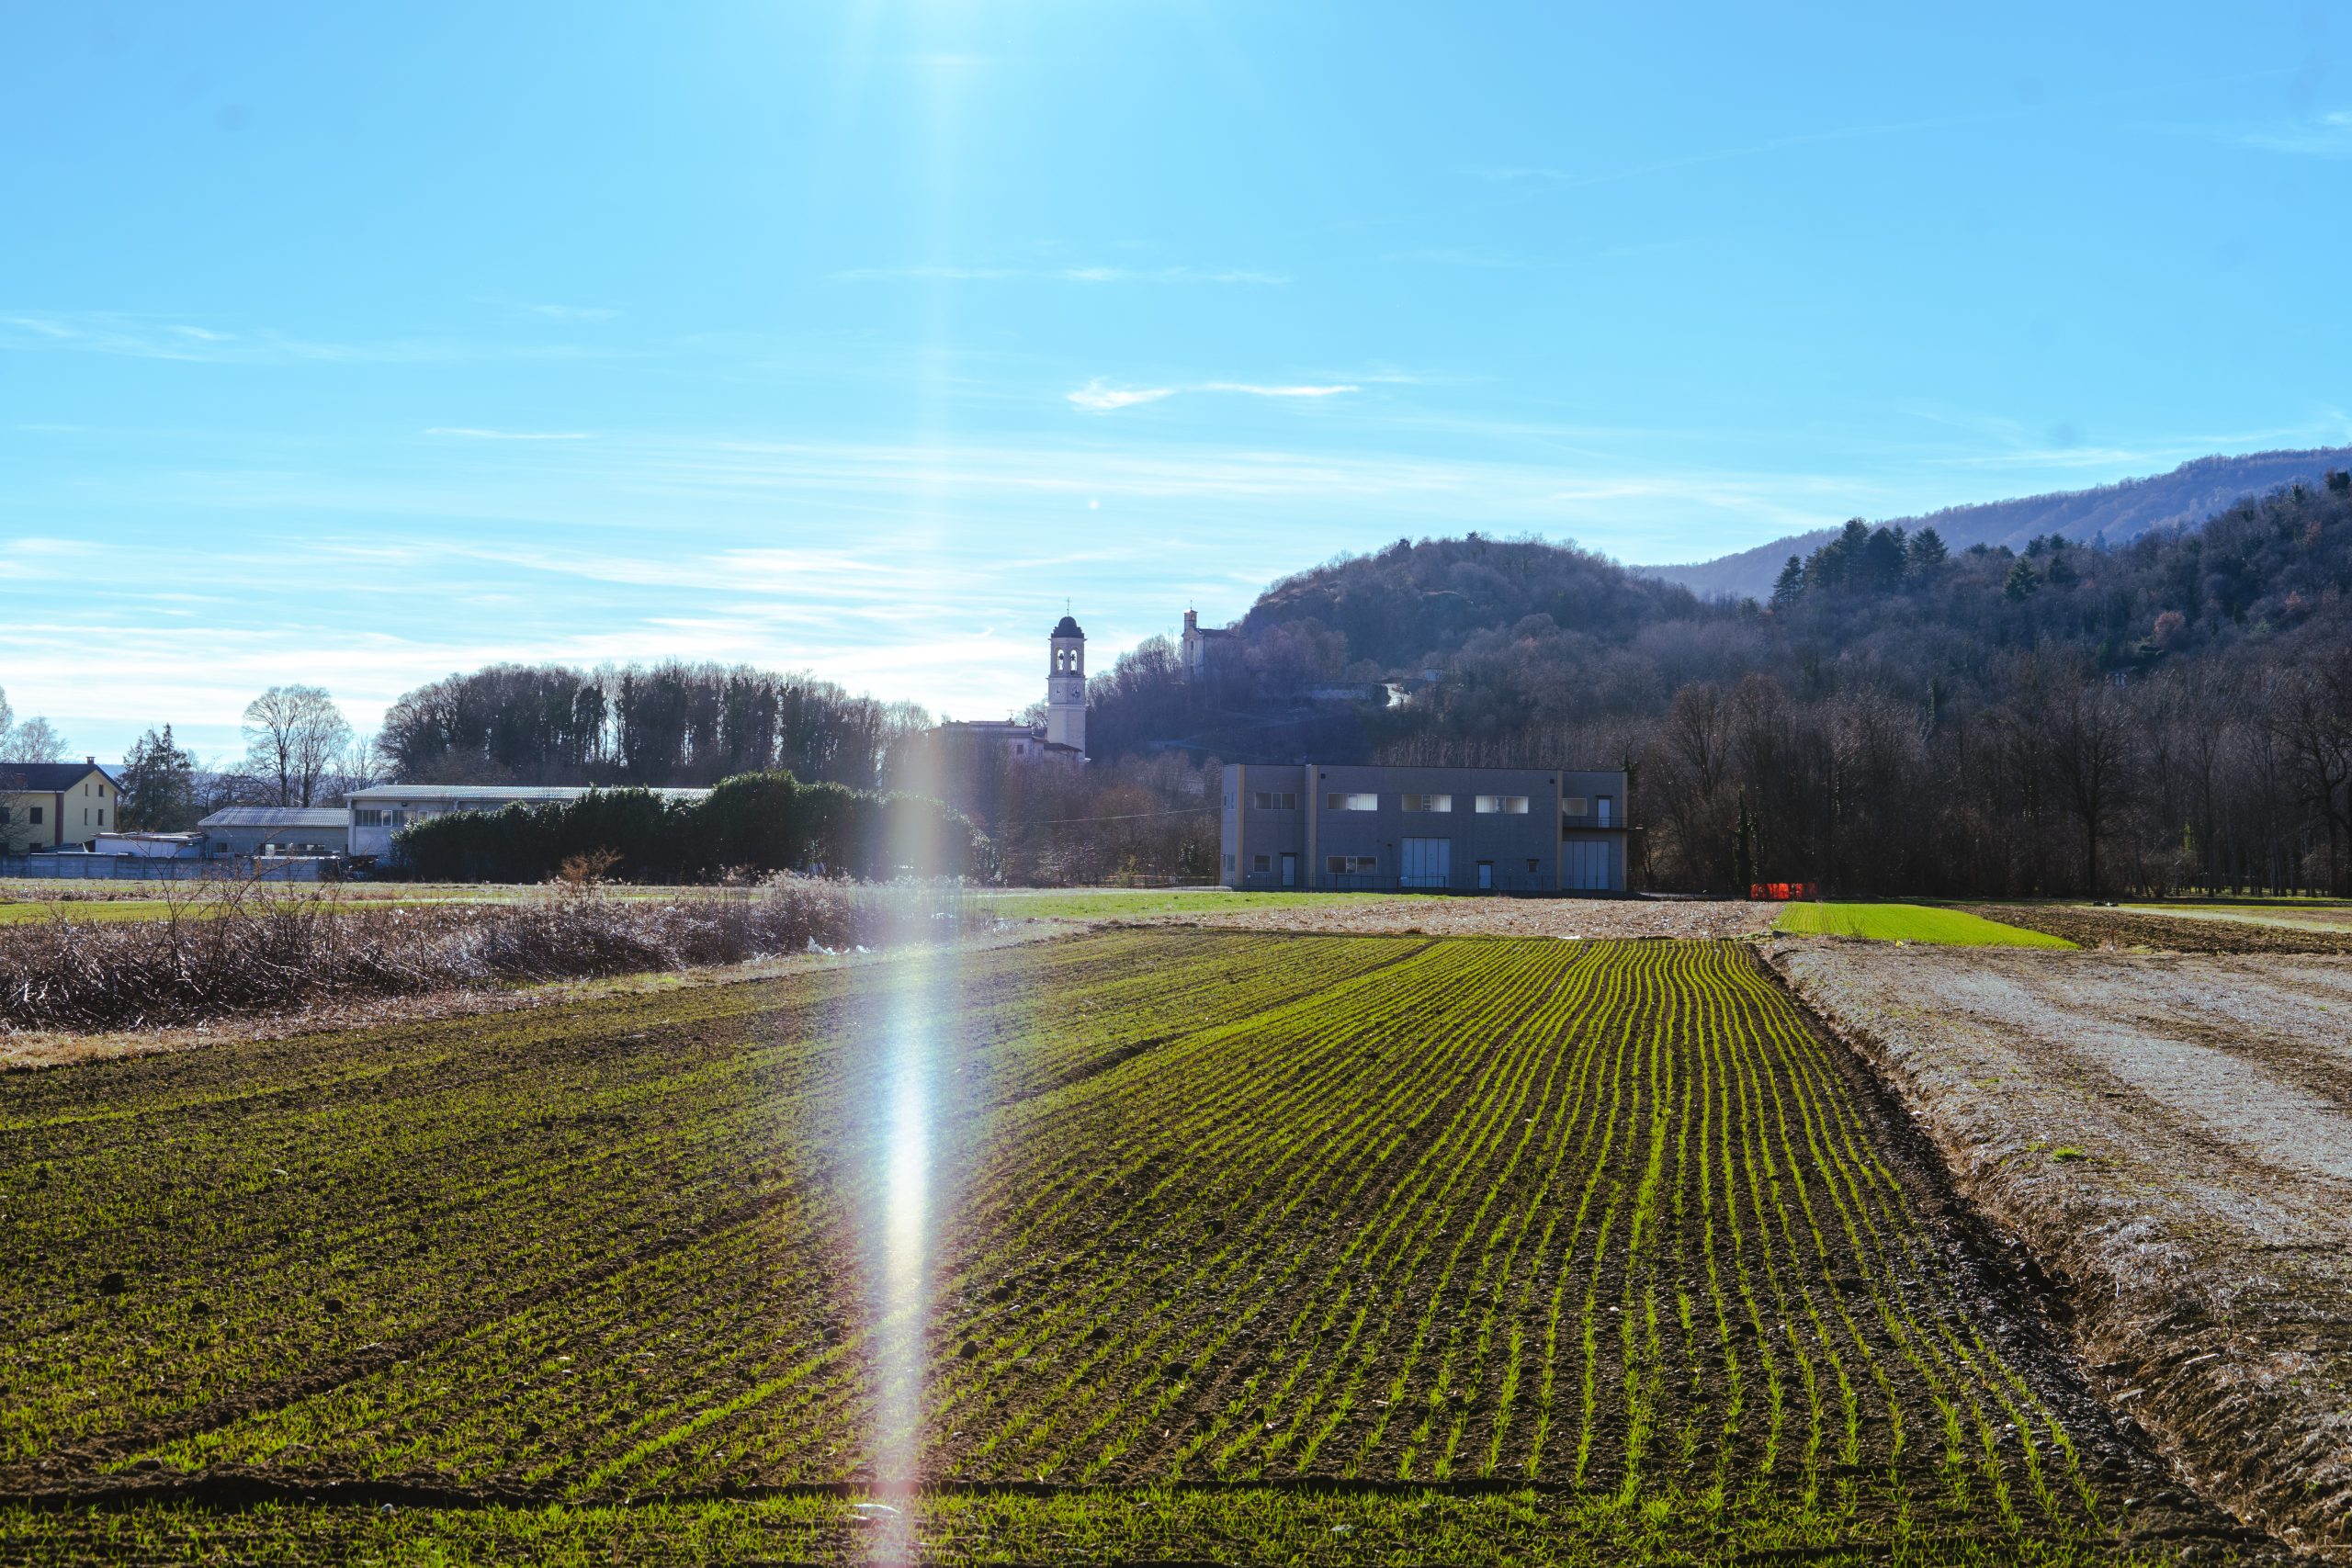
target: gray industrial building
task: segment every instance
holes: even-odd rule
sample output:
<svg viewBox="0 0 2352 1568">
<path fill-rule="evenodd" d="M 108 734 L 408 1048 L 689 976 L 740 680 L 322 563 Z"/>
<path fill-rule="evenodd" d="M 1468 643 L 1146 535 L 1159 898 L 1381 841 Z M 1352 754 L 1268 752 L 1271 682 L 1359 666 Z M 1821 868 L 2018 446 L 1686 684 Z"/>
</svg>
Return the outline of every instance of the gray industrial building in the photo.
<svg viewBox="0 0 2352 1568">
<path fill-rule="evenodd" d="M 1236 890 L 1424 890 L 1612 894 L 1626 889 L 1627 779 L 1624 772 L 1306 764 L 1229 764 L 1224 768 L 1221 881 Z"/>
<path fill-rule="evenodd" d="M 313 856 L 346 854 L 349 836 L 346 808 L 337 807 L 231 807 L 213 812 L 197 824 L 205 840 L 204 852 L 207 858 L 239 856 Z"/>
</svg>

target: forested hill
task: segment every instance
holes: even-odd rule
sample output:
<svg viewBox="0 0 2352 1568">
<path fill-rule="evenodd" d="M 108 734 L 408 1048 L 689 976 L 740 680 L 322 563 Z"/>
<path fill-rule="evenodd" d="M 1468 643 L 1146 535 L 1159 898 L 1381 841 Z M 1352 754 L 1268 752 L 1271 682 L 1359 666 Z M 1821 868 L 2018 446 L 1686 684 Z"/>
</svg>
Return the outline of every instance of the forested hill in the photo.
<svg viewBox="0 0 2352 1568">
<path fill-rule="evenodd" d="M 2241 499 L 2295 482 L 2316 483 L 2328 469 L 2352 467 L 2352 446 L 2200 457 L 2166 473 L 2086 490 L 1948 508 L 1927 516 L 1897 519 L 1892 525 L 1912 530 L 1929 525 L 1955 550 L 1978 544 L 2021 549 L 2032 539 L 2054 534 L 2074 542 L 2120 546 L 2154 529 L 2202 524 Z M 1827 542 L 1838 530 L 1831 527 L 1790 536 L 1706 562 L 1634 568 L 1638 573 L 1685 586 L 1702 595 L 1765 596 L 1789 554 L 1805 554 Z"/>
<path fill-rule="evenodd" d="M 2200 528 L 2151 530 L 2118 548 L 2045 534 L 2011 547 L 1951 547 L 1936 526 L 1874 528 L 1856 521 L 1779 574 L 1763 601 L 1707 601 L 1573 548 L 1478 537 L 1407 543 L 1329 564 L 1271 587 L 1219 650 L 1210 680 L 1188 680 L 1164 638 L 1132 650 L 1090 686 L 1090 742 L 1101 761 L 1171 750 L 1233 761 L 1374 760 L 1535 765 L 1631 763 L 1655 886 L 1723 888 L 1765 874 L 1863 890 L 2002 894 L 2161 886 L 2183 877 L 2352 891 L 2352 471 L 2235 502 Z M 1406 700 L 1377 701 L 1383 681 Z"/>
<path fill-rule="evenodd" d="M 1372 556 L 1345 558 L 1280 581 L 1263 593 L 1240 625 L 1254 648 L 1329 631 L 1344 639 L 1347 659 L 1336 662 L 1327 650 L 1300 649 L 1302 658 L 1320 655 L 1326 678 L 1340 676 L 1344 662 L 1360 678 L 1410 673 L 1426 661 L 1456 652 L 1470 639 L 1536 617 L 1600 642 L 1623 642 L 1649 626 L 1687 619 L 1701 610 L 1695 596 L 1679 586 L 1634 575 L 1599 555 L 1538 541 L 1490 539 L 1475 533 L 1463 539 L 1396 543 Z"/>
</svg>

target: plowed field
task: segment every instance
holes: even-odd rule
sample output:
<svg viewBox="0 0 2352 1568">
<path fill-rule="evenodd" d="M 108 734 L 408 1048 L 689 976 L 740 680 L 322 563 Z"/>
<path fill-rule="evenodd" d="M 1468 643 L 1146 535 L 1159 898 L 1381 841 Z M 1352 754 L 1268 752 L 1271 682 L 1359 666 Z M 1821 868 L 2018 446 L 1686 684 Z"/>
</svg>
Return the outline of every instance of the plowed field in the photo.
<svg viewBox="0 0 2352 1568">
<path fill-rule="evenodd" d="M 2233 1536 L 2115 1431 L 2044 1333 L 2030 1282 L 1979 1244 L 1897 1121 L 1739 944 L 1317 937 L 1130 931 L 537 1013 L 222 1047 L 0 1079 L 0 1548 L 52 1561 L 90 1553 L 673 1559 L 1257 1556 L 1421 1561 L 1798 1555 L 2059 1562 Z"/>
</svg>

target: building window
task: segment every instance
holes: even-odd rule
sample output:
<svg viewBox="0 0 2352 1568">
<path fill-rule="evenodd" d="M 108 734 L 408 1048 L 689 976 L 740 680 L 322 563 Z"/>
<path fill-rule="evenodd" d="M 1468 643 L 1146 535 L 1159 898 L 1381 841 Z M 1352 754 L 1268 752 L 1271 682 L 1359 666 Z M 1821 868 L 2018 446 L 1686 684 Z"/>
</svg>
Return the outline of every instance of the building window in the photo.
<svg viewBox="0 0 2352 1568">
<path fill-rule="evenodd" d="M 1408 794 L 1401 795 L 1402 810 L 1410 813 L 1450 813 L 1453 810 L 1453 796 L 1449 794 Z"/>
<path fill-rule="evenodd" d="M 1522 795 L 1480 795 L 1476 797 L 1475 811 L 1480 814 L 1500 814 L 1525 815 L 1528 810 L 1528 797 Z"/>
<path fill-rule="evenodd" d="M 360 827 L 379 827 L 383 825 L 384 812 L 379 808 L 358 808 L 354 811 L 354 825 Z"/>
<path fill-rule="evenodd" d="M 1327 856 L 1327 872 L 1337 874 L 1370 874 L 1377 870 L 1376 857 L 1370 855 L 1351 856 L 1345 855 Z"/>
<path fill-rule="evenodd" d="M 1536 873 L 1539 868 L 1539 858 L 1531 857 L 1526 860 L 1526 870 L 1531 874 Z"/>
<path fill-rule="evenodd" d="M 1235 792 L 1226 791 L 1223 796 L 1223 805 L 1225 808 L 1229 809 L 1233 808 L 1236 803 L 1236 796 Z"/>
<path fill-rule="evenodd" d="M 11 819 L 11 808 L 5 805 L 0 805 L 0 826 L 4 826 L 9 823 Z"/>
<path fill-rule="evenodd" d="M 104 807 L 98 807 L 96 814 L 96 822 L 99 827 L 104 828 L 106 812 Z"/>
<path fill-rule="evenodd" d="M 1230 853 L 1225 853 L 1222 858 L 1223 868 L 1228 874 L 1232 872 L 1234 864 L 1234 856 Z"/>
<path fill-rule="evenodd" d="M 1361 793 L 1329 792 L 1327 795 L 1327 809 L 1333 811 L 1376 811 L 1378 807 L 1376 793 Z"/>
<path fill-rule="evenodd" d="M 1254 793 L 1253 805 L 1257 810 L 1296 810 L 1296 792 L 1262 792 Z"/>
<path fill-rule="evenodd" d="M 1605 827 L 1611 825 L 1613 802 L 1612 797 L 1608 795 L 1596 796 L 1596 816 L 1599 825 Z"/>
<path fill-rule="evenodd" d="M 1271 855 L 1261 853 L 1253 856 L 1252 869 L 1257 872 L 1263 873 L 1272 870 Z"/>
<path fill-rule="evenodd" d="M 1589 803 L 1587 797 L 1565 797 L 1563 803 L 1563 815 L 1579 817 L 1588 815 L 1589 811 Z"/>
<path fill-rule="evenodd" d="M 44 807 L 28 807 L 28 821 L 30 825 L 42 825 L 44 821 Z"/>
</svg>

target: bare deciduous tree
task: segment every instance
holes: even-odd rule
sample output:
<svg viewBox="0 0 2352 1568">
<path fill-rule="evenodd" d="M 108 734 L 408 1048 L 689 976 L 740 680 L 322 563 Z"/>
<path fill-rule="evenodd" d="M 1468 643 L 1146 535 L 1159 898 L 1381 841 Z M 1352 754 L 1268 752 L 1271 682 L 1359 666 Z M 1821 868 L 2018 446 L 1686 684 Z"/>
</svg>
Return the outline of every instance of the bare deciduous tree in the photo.
<svg viewBox="0 0 2352 1568">
<path fill-rule="evenodd" d="M 66 740 L 45 717 L 34 716 L 17 724 L 4 690 L 0 690 L 0 761 L 45 763 L 62 760 L 66 753 Z"/>
<path fill-rule="evenodd" d="M 272 687 L 249 704 L 243 718 L 249 772 L 275 784 L 278 806 L 312 806 L 322 784 L 337 768 L 354 736 L 350 726 L 323 688 L 296 684 Z"/>
</svg>

